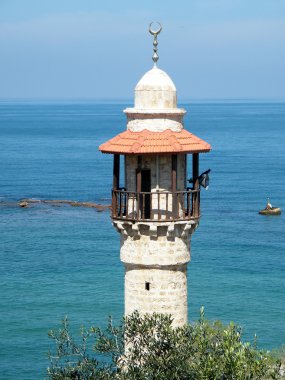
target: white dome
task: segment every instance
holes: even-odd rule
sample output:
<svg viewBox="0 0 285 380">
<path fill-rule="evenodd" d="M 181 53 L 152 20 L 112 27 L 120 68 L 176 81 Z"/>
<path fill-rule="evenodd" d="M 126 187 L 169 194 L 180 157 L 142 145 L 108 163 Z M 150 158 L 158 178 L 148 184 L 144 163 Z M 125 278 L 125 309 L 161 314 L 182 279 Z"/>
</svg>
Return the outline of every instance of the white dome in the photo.
<svg viewBox="0 0 285 380">
<path fill-rule="evenodd" d="M 136 86 L 135 91 L 135 109 L 173 109 L 177 107 L 176 90 L 175 86 L 173 82 L 166 72 L 155 67 L 144 74 Z"/>
</svg>

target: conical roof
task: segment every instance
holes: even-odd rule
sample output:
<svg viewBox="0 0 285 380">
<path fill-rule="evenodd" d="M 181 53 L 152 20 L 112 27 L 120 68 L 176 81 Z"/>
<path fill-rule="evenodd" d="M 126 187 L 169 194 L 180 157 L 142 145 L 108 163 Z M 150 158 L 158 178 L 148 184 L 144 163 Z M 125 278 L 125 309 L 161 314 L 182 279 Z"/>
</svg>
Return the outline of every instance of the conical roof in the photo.
<svg viewBox="0 0 285 380">
<path fill-rule="evenodd" d="M 144 154 L 187 153 L 196 153 L 209 152 L 211 148 L 209 144 L 196 136 L 185 130 L 181 130 L 180 132 L 175 132 L 168 129 L 161 132 L 152 132 L 148 130 L 144 130 L 139 132 L 133 132 L 129 130 L 121 133 L 100 146 L 99 148 L 103 153 L 124 154 Z"/>
</svg>

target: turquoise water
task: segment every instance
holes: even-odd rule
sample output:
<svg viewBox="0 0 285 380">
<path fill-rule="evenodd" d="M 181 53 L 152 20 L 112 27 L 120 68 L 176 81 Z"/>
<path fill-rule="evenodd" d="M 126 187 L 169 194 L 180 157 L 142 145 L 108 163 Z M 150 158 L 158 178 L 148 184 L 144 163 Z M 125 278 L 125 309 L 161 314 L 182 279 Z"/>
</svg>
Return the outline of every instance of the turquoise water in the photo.
<svg viewBox="0 0 285 380">
<path fill-rule="evenodd" d="M 39 205 L 25 209 L 5 204 L 22 198 L 67 199 L 109 203 L 112 171 L 111 156 L 98 153 L 98 145 L 125 129 L 125 117 L 121 110 L 129 104 L 78 103 L 17 103 L 1 102 L 0 108 L 0 202 L 0 245 L 1 259 L 0 274 L 1 296 L 0 358 L 1 379 L 43 379 L 48 365 L 47 354 L 50 344 L 47 334 L 48 330 L 59 326 L 60 320 L 67 314 L 75 331 L 81 325 L 103 325 L 109 313 L 119 319 L 123 313 L 123 268 L 119 260 L 119 236 L 112 227 L 108 212 L 99 213 L 92 209 Z M 192 260 L 189 266 L 189 320 L 196 320 L 201 305 L 205 306 L 207 318 L 228 322 L 233 320 L 243 326 L 246 339 L 251 339 L 256 332 L 261 347 L 267 348 L 278 347 L 285 342 L 285 223 L 284 214 L 278 217 L 263 217 L 256 212 L 265 205 L 268 195 L 272 203 L 285 209 L 285 103 L 228 103 L 196 103 L 183 105 L 188 112 L 185 127 L 213 145 L 213 152 L 201 157 L 201 171 L 212 168 L 210 188 L 202 193 L 202 220 L 192 239 Z"/>
</svg>

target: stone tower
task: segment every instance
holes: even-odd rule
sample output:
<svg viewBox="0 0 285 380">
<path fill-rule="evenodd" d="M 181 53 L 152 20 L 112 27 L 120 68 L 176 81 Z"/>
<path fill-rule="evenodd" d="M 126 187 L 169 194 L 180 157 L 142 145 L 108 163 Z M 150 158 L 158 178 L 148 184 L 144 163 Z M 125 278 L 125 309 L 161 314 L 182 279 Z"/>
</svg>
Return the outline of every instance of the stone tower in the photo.
<svg viewBox="0 0 285 380">
<path fill-rule="evenodd" d="M 120 234 L 121 242 L 120 257 L 125 267 L 125 315 L 137 310 L 141 313 L 155 312 L 172 314 L 174 327 L 187 323 L 187 265 L 190 260 L 190 238 L 198 225 L 200 216 L 200 184 L 207 179 L 207 173 L 199 176 L 199 153 L 209 152 L 211 148 L 209 144 L 184 129 L 183 125 L 184 109 L 177 108 L 176 88 L 170 77 L 156 66 L 157 57 L 157 36 L 159 32 L 154 32 L 154 67 L 145 74 L 136 85 L 134 107 L 124 110 L 127 117 L 127 130 L 98 147 L 102 153 L 114 154 L 112 201 L 112 216 L 113 224 Z M 187 154 L 192 156 L 192 173 L 187 174 Z M 124 183 L 120 184 L 120 167 L 124 167 Z M 122 166 L 119 158 L 123 160 Z M 192 177 L 189 183 L 188 177 Z"/>
</svg>

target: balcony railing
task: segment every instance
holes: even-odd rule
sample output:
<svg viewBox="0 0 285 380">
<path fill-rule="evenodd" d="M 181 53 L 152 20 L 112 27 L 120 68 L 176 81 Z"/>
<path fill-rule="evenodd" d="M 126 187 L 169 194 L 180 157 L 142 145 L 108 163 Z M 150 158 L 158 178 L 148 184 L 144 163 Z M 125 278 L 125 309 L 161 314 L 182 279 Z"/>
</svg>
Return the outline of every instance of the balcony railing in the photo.
<svg viewBox="0 0 285 380">
<path fill-rule="evenodd" d="M 200 190 L 187 189 L 183 191 L 169 192 L 164 191 L 146 192 L 133 192 L 120 189 L 120 190 L 112 190 L 112 218 L 117 220 L 140 221 L 157 221 L 161 222 L 178 221 L 197 219 L 200 217 Z"/>
</svg>

